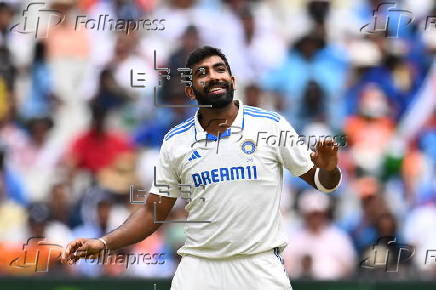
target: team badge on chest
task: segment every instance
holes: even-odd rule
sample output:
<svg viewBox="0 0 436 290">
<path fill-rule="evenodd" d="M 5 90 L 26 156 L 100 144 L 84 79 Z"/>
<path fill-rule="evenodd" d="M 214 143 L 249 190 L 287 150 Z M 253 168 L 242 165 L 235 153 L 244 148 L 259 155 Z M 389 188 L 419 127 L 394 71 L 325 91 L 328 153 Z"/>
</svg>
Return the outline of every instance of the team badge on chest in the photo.
<svg viewBox="0 0 436 290">
<path fill-rule="evenodd" d="M 245 140 L 242 144 L 241 149 L 242 147 L 242 151 L 246 154 L 249 155 L 253 154 L 256 150 L 256 145 L 254 141 L 252 140 Z"/>
</svg>

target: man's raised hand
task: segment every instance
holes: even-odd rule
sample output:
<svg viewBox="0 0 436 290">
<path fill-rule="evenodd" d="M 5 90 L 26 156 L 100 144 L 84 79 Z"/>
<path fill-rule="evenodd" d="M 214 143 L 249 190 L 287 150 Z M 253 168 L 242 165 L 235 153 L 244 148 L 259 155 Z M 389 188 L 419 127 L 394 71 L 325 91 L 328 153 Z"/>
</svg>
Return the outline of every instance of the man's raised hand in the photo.
<svg viewBox="0 0 436 290">
<path fill-rule="evenodd" d="M 337 166 L 338 160 L 338 149 L 339 145 L 332 140 L 324 140 L 322 141 L 318 141 L 315 148 L 315 151 L 311 153 L 311 157 L 312 161 L 316 166 L 316 167 L 324 169 L 328 171 L 334 170 Z"/>
</svg>

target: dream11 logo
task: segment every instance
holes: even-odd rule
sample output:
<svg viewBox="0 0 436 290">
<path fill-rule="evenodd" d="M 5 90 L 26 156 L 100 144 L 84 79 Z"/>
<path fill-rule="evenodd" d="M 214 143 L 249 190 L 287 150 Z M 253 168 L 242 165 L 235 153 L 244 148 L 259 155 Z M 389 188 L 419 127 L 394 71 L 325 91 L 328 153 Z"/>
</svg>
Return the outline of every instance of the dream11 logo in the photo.
<svg viewBox="0 0 436 290">
<path fill-rule="evenodd" d="M 56 10 L 50 9 L 47 8 L 47 4 L 43 2 L 33 2 L 28 4 L 26 8 L 22 12 L 22 16 L 19 23 L 16 24 L 10 28 L 10 31 L 14 31 L 23 34 L 34 34 L 35 39 L 36 38 L 40 37 L 45 39 L 48 35 L 49 27 L 55 26 L 59 24 L 64 21 L 65 15 Z"/>
</svg>

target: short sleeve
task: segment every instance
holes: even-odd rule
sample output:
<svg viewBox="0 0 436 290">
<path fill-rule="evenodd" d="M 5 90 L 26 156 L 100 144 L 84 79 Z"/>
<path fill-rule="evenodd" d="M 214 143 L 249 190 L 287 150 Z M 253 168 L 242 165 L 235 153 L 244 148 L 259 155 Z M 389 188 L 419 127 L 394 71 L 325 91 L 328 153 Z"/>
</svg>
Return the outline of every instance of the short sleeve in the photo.
<svg viewBox="0 0 436 290">
<path fill-rule="evenodd" d="M 278 146 L 278 150 L 279 160 L 283 165 L 286 168 L 295 176 L 299 176 L 305 173 L 311 169 L 314 165 L 311 159 L 310 155 L 311 151 L 309 147 L 306 143 L 304 136 L 299 136 L 294 129 L 287 120 L 282 117 L 281 116 L 279 124 L 279 134 L 282 134 L 282 136 L 286 136 L 286 139 Z"/>
<path fill-rule="evenodd" d="M 179 179 L 174 168 L 174 164 L 169 157 L 168 145 L 165 141 L 161 148 L 157 164 L 155 166 L 155 171 L 153 181 L 153 183 L 149 192 L 158 195 L 171 197 L 176 198 L 180 197 L 181 193 L 180 192 Z"/>
</svg>

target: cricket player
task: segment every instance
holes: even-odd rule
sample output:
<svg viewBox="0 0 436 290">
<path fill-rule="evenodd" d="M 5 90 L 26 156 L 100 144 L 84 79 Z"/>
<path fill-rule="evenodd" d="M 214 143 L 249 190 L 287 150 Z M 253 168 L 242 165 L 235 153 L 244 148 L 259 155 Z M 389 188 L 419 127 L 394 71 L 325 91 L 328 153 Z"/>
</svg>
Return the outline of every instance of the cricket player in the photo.
<svg viewBox="0 0 436 290">
<path fill-rule="evenodd" d="M 100 238 L 80 238 L 68 244 L 62 256 L 63 263 L 72 263 L 91 254 L 104 250 L 115 250 L 141 241 L 152 234 L 161 224 L 153 221 L 164 221 L 178 198 L 185 198 L 188 202 L 185 207 L 189 215 L 185 226 L 186 242 L 178 251 L 182 258 L 172 281 L 171 290 L 287 290 L 292 289 L 280 254 L 287 245 L 279 210 L 284 168 L 319 190 L 325 192 L 331 192 L 339 186 L 342 176 L 337 166 L 337 155 L 338 145 L 331 140 L 318 143 L 313 152 L 305 145 L 286 142 L 288 138 L 297 134 L 291 125 L 279 114 L 254 107 L 246 106 L 240 101 L 234 99 L 235 79 L 225 56 L 219 49 L 207 46 L 192 51 L 185 65 L 192 69 L 192 85 L 185 88 L 186 95 L 201 106 L 194 116 L 171 129 L 164 138 L 156 171 L 155 181 L 143 207 L 134 212 L 120 227 Z"/>
</svg>

